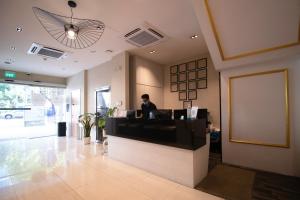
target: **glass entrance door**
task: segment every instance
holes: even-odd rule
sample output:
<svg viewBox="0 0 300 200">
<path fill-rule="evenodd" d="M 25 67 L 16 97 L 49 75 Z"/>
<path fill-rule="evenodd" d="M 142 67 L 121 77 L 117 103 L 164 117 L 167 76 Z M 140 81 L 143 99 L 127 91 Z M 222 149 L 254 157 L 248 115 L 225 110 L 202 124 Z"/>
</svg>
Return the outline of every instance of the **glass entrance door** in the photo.
<svg viewBox="0 0 300 200">
<path fill-rule="evenodd" d="M 65 121 L 65 102 L 66 100 L 65 89 L 61 88 L 57 88 L 43 87 L 23 85 L 0 83 L 0 139 L 25 138 L 31 138 L 48 136 L 57 134 L 57 122 Z"/>
</svg>

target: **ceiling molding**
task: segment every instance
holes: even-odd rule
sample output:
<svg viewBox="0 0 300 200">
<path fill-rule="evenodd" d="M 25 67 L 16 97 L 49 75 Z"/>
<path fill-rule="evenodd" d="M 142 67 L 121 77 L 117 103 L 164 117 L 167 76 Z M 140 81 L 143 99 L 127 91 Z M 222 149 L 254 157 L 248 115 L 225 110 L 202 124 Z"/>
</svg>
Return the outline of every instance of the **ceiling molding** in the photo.
<svg viewBox="0 0 300 200">
<path fill-rule="evenodd" d="M 209 0 L 204 0 L 205 4 L 205 8 L 207 12 L 210 25 L 212 29 L 214 35 L 220 55 L 222 60 L 225 61 L 237 59 L 249 56 L 260 54 L 268 52 L 286 48 L 291 47 L 298 45 L 300 45 L 300 26 L 299 24 L 298 31 L 298 41 L 289 43 L 287 44 L 276 46 L 268 48 L 260 49 L 252 51 L 246 52 L 231 56 L 225 56 L 221 41 L 220 40 L 220 35 L 217 30 L 215 23 L 209 4 Z"/>
</svg>

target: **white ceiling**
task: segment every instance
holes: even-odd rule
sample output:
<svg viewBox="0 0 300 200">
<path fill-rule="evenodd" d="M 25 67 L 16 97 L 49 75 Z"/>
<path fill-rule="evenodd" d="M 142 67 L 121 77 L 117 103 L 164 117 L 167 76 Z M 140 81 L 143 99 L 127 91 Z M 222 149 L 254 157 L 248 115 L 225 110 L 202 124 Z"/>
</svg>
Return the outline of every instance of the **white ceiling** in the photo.
<svg viewBox="0 0 300 200">
<path fill-rule="evenodd" d="M 194 0 L 194 6 L 197 17 L 216 70 L 222 70 L 234 67 L 243 66 L 256 63 L 260 63 L 276 59 L 280 59 L 288 56 L 299 55 L 300 51 L 300 26 L 299 22 L 300 16 L 300 0 L 230 0 L 226 1 L 214 0 Z M 211 16 L 207 15 L 210 10 Z"/>
<path fill-rule="evenodd" d="M 67 0 L 1 0 L 0 13 L 0 68 L 26 72 L 66 77 L 70 76 L 82 70 L 94 67 L 108 60 L 113 56 L 125 50 L 131 51 L 130 52 L 150 59 L 161 64 L 168 64 L 201 54 L 208 52 L 204 39 L 201 33 L 199 24 L 195 15 L 191 0 L 81 0 L 76 1 L 78 5 L 74 12 L 74 17 L 79 18 L 85 18 L 99 20 L 105 23 L 106 27 L 101 39 L 94 45 L 88 48 L 79 50 L 71 49 L 60 44 L 45 31 L 33 14 L 32 7 L 36 6 L 53 13 L 68 16 L 70 15 L 70 11 L 67 5 Z M 125 34 L 133 28 L 145 22 L 149 23 L 169 37 L 167 41 L 152 47 L 138 48 L 126 42 L 121 36 Z M 53 60 L 49 59 L 45 61 L 40 56 L 27 55 L 27 51 L 33 42 L 63 50 L 71 53 L 65 60 Z M 8 59 L 14 60 L 11 66 L 3 63 Z M 200 35 L 196 40 L 189 39 L 194 34 Z M 15 32 L 18 26 L 23 28 L 22 32 Z M 105 53 L 107 49 L 113 50 L 113 53 Z M 157 50 L 153 55 L 148 52 L 152 50 Z M 10 46 L 15 46 L 17 50 L 11 50 Z M 91 51 L 96 51 L 96 53 L 91 53 Z"/>
</svg>

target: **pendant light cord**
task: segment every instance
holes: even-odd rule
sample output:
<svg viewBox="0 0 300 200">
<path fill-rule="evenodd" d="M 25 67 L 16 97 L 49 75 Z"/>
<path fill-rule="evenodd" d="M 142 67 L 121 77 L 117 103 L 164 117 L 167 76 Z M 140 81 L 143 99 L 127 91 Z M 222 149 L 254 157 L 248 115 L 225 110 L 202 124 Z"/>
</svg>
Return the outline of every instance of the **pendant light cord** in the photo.
<svg viewBox="0 0 300 200">
<path fill-rule="evenodd" d="M 73 22 L 73 9 L 71 7 L 71 25 Z"/>
</svg>

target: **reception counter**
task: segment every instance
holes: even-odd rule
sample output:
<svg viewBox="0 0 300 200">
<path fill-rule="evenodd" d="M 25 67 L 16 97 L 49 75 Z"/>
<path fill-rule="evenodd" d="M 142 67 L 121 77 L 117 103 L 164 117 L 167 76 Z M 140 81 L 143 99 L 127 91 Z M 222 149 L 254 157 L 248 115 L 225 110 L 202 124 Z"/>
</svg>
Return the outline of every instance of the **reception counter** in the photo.
<svg viewBox="0 0 300 200">
<path fill-rule="evenodd" d="M 206 120 L 202 119 L 190 120 L 146 120 L 138 119 L 116 118 L 109 118 L 106 124 L 106 133 L 108 137 L 108 156 L 134 166 L 179 183 L 190 187 L 194 187 L 207 175 L 208 167 L 209 138 L 206 134 Z"/>
<path fill-rule="evenodd" d="M 138 119 L 116 118 L 112 118 L 107 120 L 106 126 L 107 134 L 109 135 L 132 139 L 137 140 L 170 146 L 184 149 L 195 150 L 206 144 L 206 121 L 201 119 L 199 120 L 148 120 Z"/>
</svg>

